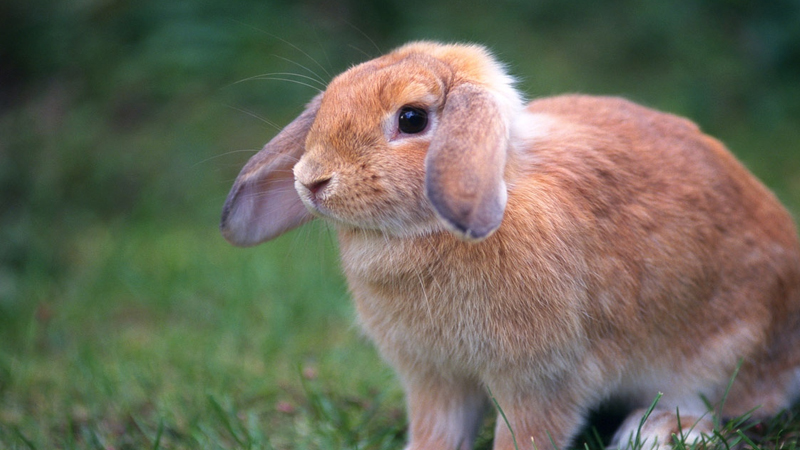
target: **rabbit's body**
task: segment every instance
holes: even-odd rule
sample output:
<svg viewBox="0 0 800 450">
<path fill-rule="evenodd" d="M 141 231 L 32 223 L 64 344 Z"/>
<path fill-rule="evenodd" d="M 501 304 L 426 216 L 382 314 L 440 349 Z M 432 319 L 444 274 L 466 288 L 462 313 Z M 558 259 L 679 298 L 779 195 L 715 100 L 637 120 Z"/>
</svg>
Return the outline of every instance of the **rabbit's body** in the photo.
<svg viewBox="0 0 800 450">
<path fill-rule="evenodd" d="M 294 183 L 307 208 L 337 225 L 343 266 L 363 328 L 400 374 L 408 394 L 411 448 L 470 448 L 490 389 L 521 443 L 568 445 L 590 408 L 613 396 L 644 408 L 663 391 L 659 412 L 669 415 L 650 431 L 663 441 L 678 429 L 674 408 L 696 419 L 706 411 L 702 395 L 722 414 L 741 414 L 761 405 L 760 414 L 772 414 L 789 405 L 800 389 L 800 251 L 792 219 L 775 197 L 719 144 L 689 121 L 614 98 L 566 96 L 533 101 L 522 111 L 499 67 L 481 49 L 415 43 L 343 74 L 243 170 L 227 202 L 222 227 L 228 238 L 239 244 L 253 244 L 310 218 L 284 195 L 271 202 L 283 206 L 287 219 L 267 219 L 260 201 Z M 430 127 L 405 135 L 392 126 L 402 105 L 428 108 L 432 117 Z M 512 449 L 512 437 L 503 421 L 498 421 L 495 449 Z M 488 156 L 471 150 L 472 142 L 503 152 Z M 720 404 L 739 361 L 743 364 L 724 405 Z M 282 172 L 293 166 L 296 181 Z"/>
<path fill-rule="evenodd" d="M 662 391 L 661 407 L 700 415 L 706 410 L 701 393 L 714 403 L 720 401 L 741 357 L 747 361 L 726 403 L 726 414 L 742 414 L 761 404 L 768 415 L 787 405 L 789 389 L 795 389 L 800 361 L 797 321 L 800 298 L 800 260 L 792 220 L 771 194 L 713 139 L 700 135 L 696 127 L 684 119 L 646 109 L 620 99 L 571 96 L 534 101 L 521 125 L 539 131 L 508 161 L 509 198 L 502 227 L 484 242 L 466 243 L 444 231 L 415 238 L 386 236 L 382 232 L 346 229 L 339 232 L 343 264 L 363 326 L 408 383 L 429 382 L 434 373 L 480 397 L 483 384 L 502 400 L 527 393 L 525 409 L 536 411 L 558 405 L 564 423 L 553 424 L 551 432 L 565 426 L 573 432 L 587 410 L 612 395 L 646 407 Z M 782 348 L 784 360 L 776 362 L 774 352 Z M 652 145 L 656 134 L 669 140 Z M 789 383 L 780 386 L 781 372 Z M 772 315 L 782 309 L 792 314 Z"/>
</svg>

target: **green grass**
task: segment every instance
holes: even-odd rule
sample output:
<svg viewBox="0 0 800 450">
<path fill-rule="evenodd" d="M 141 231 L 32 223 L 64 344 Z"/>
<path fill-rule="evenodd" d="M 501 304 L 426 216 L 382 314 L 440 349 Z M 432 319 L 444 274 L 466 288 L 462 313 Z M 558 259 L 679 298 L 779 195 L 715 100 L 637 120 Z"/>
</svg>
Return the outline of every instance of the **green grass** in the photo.
<svg viewBox="0 0 800 450">
<path fill-rule="evenodd" d="M 88 231 L 79 239 L 86 254 L 74 256 L 82 261 L 60 286 L 42 290 L 44 280 L 34 279 L 17 288 L 30 301 L 14 313 L 25 316 L 14 346 L 4 346 L 0 355 L 0 447 L 49 448 L 54 445 L 70 448 L 141 448 L 159 443 L 163 448 L 270 448 L 308 441 L 306 448 L 329 448 L 320 440 L 326 419 L 331 430 L 353 423 L 353 436 L 341 436 L 347 442 L 372 439 L 370 416 L 354 417 L 379 406 L 384 414 L 397 410 L 400 393 L 392 388 L 392 375 L 353 328 L 352 314 L 329 235 L 323 227 L 312 225 L 259 250 L 231 249 L 212 228 L 131 230 L 121 227 L 106 232 Z M 390 426 L 402 427 L 402 415 L 397 413 Z M 125 235 L 125 239 L 110 239 L 113 234 Z"/>
</svg>

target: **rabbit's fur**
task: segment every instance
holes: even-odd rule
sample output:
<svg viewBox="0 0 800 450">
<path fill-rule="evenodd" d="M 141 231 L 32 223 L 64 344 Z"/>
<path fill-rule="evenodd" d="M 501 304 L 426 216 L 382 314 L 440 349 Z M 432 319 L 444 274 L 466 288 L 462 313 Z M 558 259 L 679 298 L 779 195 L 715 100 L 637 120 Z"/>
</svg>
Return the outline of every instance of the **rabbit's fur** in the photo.
<svg viewBox="0 0 800 450">
<path fill-rule="evenodd" d="M 643 408 L 663 391 L 651 427 L 642 430 L 664 443 L 672 434 L 709 426 L 703 396 L 722 416 L 739 415 L 757 407 L 756 414 L 769 416 L 790 405 L 800 389 L 800 250 L 793 221 L 774 196 L 716 140 L 704 134 L 692 122 L 617 98 L 572 95 L 536 100 L 524 106 L 503 68 L 482 47 L 418 42 L 354 67 L 337 77 L 301 114 L 246 164 L 226 201 L 221 227 L 226 238 L 236 245 L 252 245 L 276 236 L 318 215 L 332 223 L 338 232 L 342 263 L 363 329 L 397 371 L 407 392 L 410 449 L 470 449 L 491 391 L 507 418 L 521 448 L 569 445 L 590 409 L 612 396 Z M 426 130 L 408 135 L 398 128 L 398 110 L 409 105 L 428 111 Z M 503 420 L 498 420 L 494 449 L 513 449 L 512 435 Z M 739 362 L 741 367 L 724 404 L 720 404 Z M 618 438 L 624 445 L 635 424 L 622 430 Z M 681 411 L 682 431 L 674 414 Z"/>
</svg>

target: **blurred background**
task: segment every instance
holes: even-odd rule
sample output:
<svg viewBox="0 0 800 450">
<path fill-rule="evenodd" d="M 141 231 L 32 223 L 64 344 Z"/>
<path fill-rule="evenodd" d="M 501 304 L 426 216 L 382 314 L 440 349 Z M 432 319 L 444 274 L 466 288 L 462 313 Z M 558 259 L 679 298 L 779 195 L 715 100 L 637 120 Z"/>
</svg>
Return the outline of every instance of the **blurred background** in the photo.
<svg viewBox="0 0 800 450">
<path fill-rule="evenodd" d="M 341 429 L 359 412 L 373 406 L 386 423 L 367 430 L 392 428 L 386 441 L 402 440 L 402 398 L 392 375 L 353 326 L 353 313 L 339 272 L 333 235 L 323 224 L 312 224 L 252 250 L 231 248 L 219 235 L 216 224 L 226 193 L 241 166 L 336 73 L 414 39 L 485 43 L 519 80 L 519 87 L 529 98 L 571 92 L 621 95 L 653 107 L 689 117 L 720 139 L 778 194 L 796 217 L 800 210 L 800 2 L 795 0 L 555 1 L 496 0 L 489 2 L 330 0 L 137 0 L 6 0 L 0 4 L 0 448 L 180 448 L 237 448 L 258 438 L 276 448 L 323 447 L 322 439 L 346 439 L 318 429 L 325 420 Z M 325 412 L 326 401 L 338 412 Z"/>
</svg>

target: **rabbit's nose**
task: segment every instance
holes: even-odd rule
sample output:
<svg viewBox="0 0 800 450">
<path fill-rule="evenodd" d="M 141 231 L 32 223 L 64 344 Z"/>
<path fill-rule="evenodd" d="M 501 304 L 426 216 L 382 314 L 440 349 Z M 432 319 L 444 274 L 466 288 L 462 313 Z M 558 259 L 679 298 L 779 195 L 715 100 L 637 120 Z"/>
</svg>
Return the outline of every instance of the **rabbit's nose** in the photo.
<svg viewBox="0 0 800 450">
<path fill-rule="evenodd" d="M 329 175 L 328 177 L 320 178 L 310 182 L 302 182 L 303 186 L 304 186 L 309 190 L 311 194 L 316 196 L 321 190 L 326 189 L 324 188 L 330 184 L 331 178 Z"/>
</svg>

